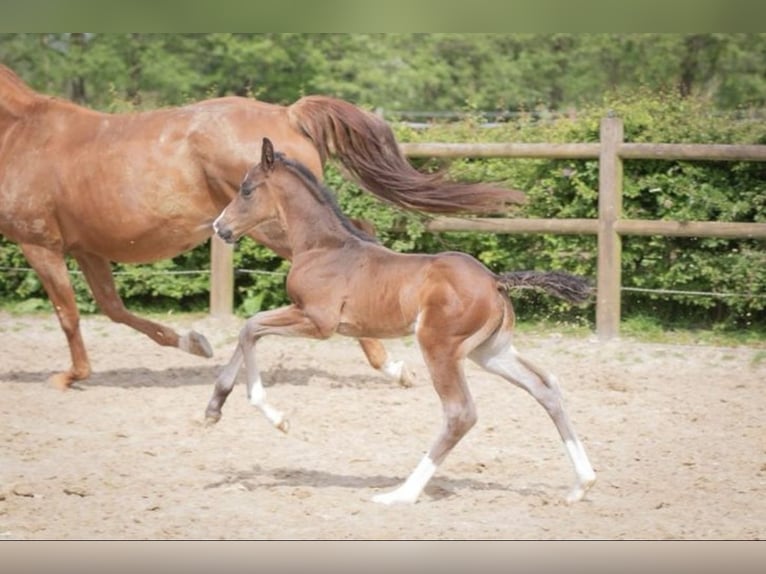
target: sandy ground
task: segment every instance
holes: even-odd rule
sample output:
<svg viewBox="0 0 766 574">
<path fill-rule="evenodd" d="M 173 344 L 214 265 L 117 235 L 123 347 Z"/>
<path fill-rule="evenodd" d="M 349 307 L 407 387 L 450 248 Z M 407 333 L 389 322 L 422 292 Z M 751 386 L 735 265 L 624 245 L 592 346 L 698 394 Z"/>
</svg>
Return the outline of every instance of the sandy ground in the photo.
<svg viewBox="0 0 766 574">
<path fill-rule="evenodd" d="M 585 501 L 569 506 L 562 501 L 575 477 L 553 425 L 531 396 L 470 364 L 467 369 L 480 420 L 444 463 L 416 505 L 384 507 L 369 501 L 374 494 L 391 488 L 408 475 L 436 435 L 441 423 L 440 407 L 414 343 L 407 339 L 386 344 L 392 354 L 409 362 L 417 377 L 415 387 L 402 389 L 369 368 L 353 340 L 338 338 L 323 342 L 269 338 L 260 343 L 261 364 L 270 402 L 288 413 L 292 430 L 284 436 L 247 403 L 241 379 L 216 426 L 205 426 L 203 414 L 216 374 L 229 355 L 241 321 L 193 317 L 167 318 L 180 329 L 195 328 L 207 335 L 217 354 L 208 360 L 160 347 L 143 336 L 100 316 L 84 318 L 83 329 L 95 372 L 90 380 L 65 393 L 46 385 L 48 374 L 68 365 L 68 350 L 54 317 L 0 317 L 0 539 L 753 539 L 766 536 L 766 349 L 647 344 L 623 339 L 607 343 L 552 334 L 519 336 L 517 349 L 559 376 L 570 415 L 599 476 Z"/>
</svg>

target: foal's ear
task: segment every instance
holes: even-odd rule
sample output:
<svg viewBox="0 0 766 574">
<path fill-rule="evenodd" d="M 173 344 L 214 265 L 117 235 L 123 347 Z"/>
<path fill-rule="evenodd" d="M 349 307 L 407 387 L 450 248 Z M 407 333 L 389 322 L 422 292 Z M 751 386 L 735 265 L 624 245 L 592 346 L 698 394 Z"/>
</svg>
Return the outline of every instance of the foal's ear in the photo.
<svg viewBox="0 0 766 574">
<path fill-rule="evenodd" d="M 262 144 L 262 155 L 261 160 L 262 168 L 266 171 L 271 171 L 274 166 L 274 151 L 272 143 L 268 138 L 264 137 Z"/>
</svg>

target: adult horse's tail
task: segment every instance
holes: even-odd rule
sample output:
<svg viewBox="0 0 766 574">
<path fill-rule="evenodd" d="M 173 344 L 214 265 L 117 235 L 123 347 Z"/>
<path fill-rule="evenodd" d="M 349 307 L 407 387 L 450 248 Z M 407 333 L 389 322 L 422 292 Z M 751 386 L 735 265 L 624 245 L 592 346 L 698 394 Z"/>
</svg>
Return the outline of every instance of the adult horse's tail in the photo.
<svg viewBox="0 0 766 574">
<path fill-rule="evenodd" d="M 399 206 L 432 213 L 481 212 L 487 213 L 504 211 L 509 205 L 524 203 L 525 197 L 523 192 L 480 183 L 462 183 L 449 181 L 440 174 L 424 174 L 415 169 L 402 154 L 389 125 L 379 117 L 343 100 L 321 96 L 306 96 L 289 106 L 290 122 L 314 142 L 324 162 L 331 157 L 336 158 L 360 185 L 382 199 Z"/>
</svg>

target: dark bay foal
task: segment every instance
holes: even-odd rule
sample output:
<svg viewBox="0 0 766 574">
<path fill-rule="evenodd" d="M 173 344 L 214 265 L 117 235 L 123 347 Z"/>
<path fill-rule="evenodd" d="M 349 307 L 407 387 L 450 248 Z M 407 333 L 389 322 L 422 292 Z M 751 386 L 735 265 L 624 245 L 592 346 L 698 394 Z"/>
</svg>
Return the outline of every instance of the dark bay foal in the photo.
<svg viewBox="0 0 766 574">
<path fill-rule="evenodd" d="M 581 499 L 595 480 L 595 473 L 565 411 L 557 379 L 518 354 L 512 343 L 514 313 L 507 291 L 516 286 L 538 287 L 572 302 L 583 302 L 590 294 L 590 286 L 580 278 L 560 272 L 530 272 L 494 274 L 474 258 L 462 253 L 400 254 L 387 249 L 349 223 L 340 212 L 332 195 L 303 165 L 275 152 L 270 141 L 264 138 L 261 162 L 248 171 L 237 196 L 214 222 L 215 231 L 226 241 L 233 242 L 253 227 L 267 223 L 281 227 L 289 243 L 294 262 L 285 283 L 293 305 L 256 314 L 243 326 L 235 353 L 218 378 L 205 415 L 216 422 L 241 366 L 245 364 L 249 399 L 278 428 L 286 432 L 288 423 L 281 412 L 266 402 L 254 348 L 261 336 L 274 335 L 323 339 L 337 333 L 354 337 L 393 338 L 414 333 L 443 407 L 444 425 L 436 440 L 406 481 L 394 491 L 374 496 L 376 503 L 414 503 L 445 457 L 476 422 L 476 411 L 462 367 L 466 357 L 490 372 L 528 391 L 546 410 L 560 434 L 575 471 L 576 483 L 566 499 L 571 502 Z"/>
</svg>

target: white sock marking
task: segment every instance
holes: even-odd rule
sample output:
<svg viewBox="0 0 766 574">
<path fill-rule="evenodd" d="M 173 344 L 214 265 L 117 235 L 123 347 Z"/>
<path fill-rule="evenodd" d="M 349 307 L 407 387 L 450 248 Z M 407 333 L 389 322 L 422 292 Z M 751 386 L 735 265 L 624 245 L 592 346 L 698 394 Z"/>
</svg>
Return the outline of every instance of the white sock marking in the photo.
<svg viewBox="0 0 766 574">
<path fill-rule="evenodd" d="M 403 484 L 395 490 L 388 493 L 380 494 L 373 497 L 373 501 L 388 505 L 399 503 L 411 504 L 415 502 L 424 488 L 435 472 L 437 467 L 428 455 L 425 455 L 414 470 Z"/>
<path fill-rule="evenodd" d="M 261 411 L 272 424 L 281 430 L 287 430 L 284 428 L 285 418 L 282 412 L 276 409 L 266 402 L 265 397 L 265 391 L 262 384 L 259 376 L 250 386 L 250 403 Z"/>
<path fill-rule="evenodd" d="M 566 440 L 565 445 L 574 466 L 578 478 L 577 482 L 566 498 L 567 503 L 573 503 L 579 501 L 584 497 L 587 490 L 592 486 L 595 481 L 596 477 L 595 473 L 588 459 L 583 446 L 579 440 Z"/>
<path fill-rule="evenodd" d="M 565 445 L 568 453 L 573 463 L 578 478 L 581 483 L 587 483 L 593 481 L 595 478 L 595 473 L 588 459 L 583 446 L 579 440 L 566 440 Z"/>
<path fill-rule="evenodd" d="M 380 367 L 380 371 L 392 380 L 397 381 L 401 379 L 404 366 L 404 361 L 392 361 L 388 358 L 385 363 Z"/>
</svg>

